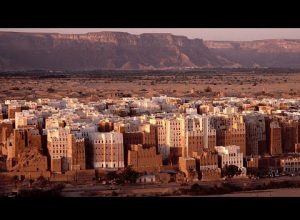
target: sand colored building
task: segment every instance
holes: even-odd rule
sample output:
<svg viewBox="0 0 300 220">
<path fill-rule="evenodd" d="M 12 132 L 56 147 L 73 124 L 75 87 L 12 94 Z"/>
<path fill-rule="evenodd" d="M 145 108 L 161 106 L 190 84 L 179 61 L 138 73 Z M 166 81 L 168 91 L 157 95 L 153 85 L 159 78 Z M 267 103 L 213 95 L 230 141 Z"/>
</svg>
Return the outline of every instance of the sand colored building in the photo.
<svg viewBox="0 0 300 220">
<path fill-rule="evenodd" d="M 217 180 L 221 178 L 221 170 L 218 166 L 218 155 L 216 151 L 204 151 L 200 152 L 193 152 L 193 158 L 195 158 L 196 162 L 196 169 L 199 173 L 199 179 L 203 181 L 208 181 Z"/>
<path fill-rule="evenodd" d="M 48 129 L 62 127 L 61 124 L 62 124 L 62 120 L 60 118 L 54 117 L 49 117 L 45 119 L 45 128 Z"/>
<path fill-rule="evenodd" d="M 141 144 L 144 146 L 157 146 L 157 133 L 156 126 L 152 124 L 146 123 L 142 123 L 138 122 L 138 124 L 136 121 L 132 123 L 115 123 L 114 125 L 115 131 L 117 131 L 123 133 L 124 147 L 125 166 L 127 165 L 128 153 L 129 148 L 130 150 L 130 145 L 135 144 Z"/>
<path fill-rule="evenodd" d="M 8 107 L 7 106 L 7 111 L 8 119 L 15 119 L 15 113 L 18 112 L 22 112 L 24 110 L 28 110 L 29 108 L 30 107 L 26 105 L 26 100 L 6 100 L 5 103 Z"/>
<path fill-rule="evenodd" d="M 84 138 L 80 137 L 80 135 L 71 134 L 70 129 L 66 128 L 58 128 L 56 129 L 49 129 L 47 132 L 47 145 L 50 158 L 50 168 L 52 172 L 63 172 L 71 170 L 85 169 L 85 143 Z"/>
<path fill-rule="evenodd" d="M 175 119 L 167 120 L 166 123 L 166 145 L 170 147 L 171 148 L 180 148 L 183 146 L 184 142 L 185 130 L 184 125 L 184 118 L 173 118 Z"/>
<path fill-rule="evenodd" d="M 18 105 L 8 105 L 8 117 L 9 119 L 13 119 L 15 118 L 15 114 L 16 112 L 20 112 L 22 111 L 22 107 Z"/>
<path fill-rule="evenodd" d="M 24 128 L 25 134 L 25 147 L 28 147 L 40 151 L 42 146 L 41 140 L 41 136 L 38 129 L 34 128 Z"/>
<path fill-rule="evenodd" d="M 86 161 L 85 146 L 85 142 L 84 138 L 78 138 L 73 134 L 69 134 L 68 137 L 67 159 L 68 159 L 69 170 L 85 170 L 86 168 Z"/>
<path fill-rule="evenodd" d="M 185 157 L 190 156 L 192 156 L 193 152 L 201 152 L 204 148 L 204 132 L 201 130 L 198 130 L 194 131 L 188 131 L 186 134 L 186 144 L 183 149 L 182 155 Z"/>
<path fill-rule="evenodd" d="M 99 122 L 99 126 L 98 131 L 101 132 L 109 132 L 113 131 L 114 127 L 114 126 L 113 122 L 106 120 L 102 120 Z"/>
<path fill-rule="evenodd" d="M 40 173 L 44 172 L 48 170 L 48 165 L 47 156 L 42 155 L 40 151 L 36 149 L 32 149 L 26 148 L 20 155 L 17 162 L 14 166 L 8 167 L 8 171 L 15 172 L 25 172 L 36 173 Z"/>
<path fill-rule="evenodd" d="M 216 131 L 216 145 L 219 146 L 224 146 L 235 145 L 240 146 L 241 154 L 242 152 L 245 156 L 246 150 L 246 129 L 243 117 L 242 115 L 221 115 L 219 116 L 214 118 L 214 123 Z"/>
<path fill-rule="evenodd" d="M 295 144 L 295 149 L 296 153 L 300 153 L 300 143 L 296 143 L 298 144 Z"/>
<path fill-rule="evenodd" d="M 203 151 L 199 153 L 197 152 L 193 152 L 193 158 L 197 159 L 196 160 L 197 170 L 200 171 L 213 169 L 217 169 L 218 167 L 218 155 L 216 151 Z"/>
<path fill-rule="evenodd" d="M 41 135 L 40 135 L 38 130 L 33 128 L 23 128 L 21 129 L 14 129 L 13 131 L 7 139 L 6 147 L 7 151 L 7 167 L 10 168 L 16 165 L 17 165 L 22 153 L 23 153 L 26 148 L 34 150 L 36 150 L 38 153 L 41 149 Z"/>
<path fill-rule="evenodd" d="M 158 143 L 157 136 L 157 126 L 152 124 L 144 124 L 143 126 L 142 124 L 143 136 L 143 145 L 146 146 L 155 146 L 157 151 L 157 141 Z"/>
<path fill-rule="evenodd" d="M 185 124 L 185 145 L 183 145 L 183 151 L 182 155 L 185 157 L 186 156 L 191 157 L 194 151 L 195 152 L 200 152 L 204 149 L 213 150 L 216 145 L 216 131 L 213 126 L 213 122 L 209 116 L 205 116 L 193 115 L 194 116 L 190 116 L 186 117 Z"/>
<path fill-rule="evenodd" d="M 157 130 L 157 144 L 158 150 L 162 156 L 164 158 L 162 159 L 167 159 L 169 157 L 170 153 L 170 148 L 167 146 L 166 141 L 166 120 L 162 119 L 163 118 L 158 118 L 157 120 L 156 118 Z"/>
<path fill-rule="evenodd" d="M 258 166 L 259 170 L 270 171 L 277 171 L 282 168 L 281 161 L 282 157 L 278 156 L 266 156 L 264 157 L 260 157 L 258 160 Z"/>
<path fill-rule="evenodd" d="M 246 165 L 247 169 L 250 168 L 258 168 L 258 165 L 259 157 L 247 157 L 246 160 Z"/>
<path fill-rule="evenodd" d="M 179 161 L 178 162 L 179 166 L 179 170 L 183 172 L 187 178 L 193 178 L 191 179 L 198 178 L 198 176 L 196 176 L 196 160 L 194 158 L 190 157 L 179 157 Z"/>
<path fill-rule="evenodd" d="M 175 118 L 162 119 L 158 119 L 156 120 L 157 126 L 157 140 L 158 150 L 162 155 L 164 160 L 165 159 L 172 157 L 176 163 L 178 157 L 181 157 L 183 145 L 185 144 L 185 119 L 182 117 L 173 117 Z"/>
<path fill-rule="evenodd" d="M 48 129 L 47 132 L 47 146 L 50 158 L 50 170 L 53 172 L 64 172 L 68 170 L 67 154 L 68 136 L 70 134 L 70 130 L 68 129 L 62 128 L 58 128 L 56 129 Z"/>
<path fill-rule="evenodd" d="M 298 121 L 298 143 L 300 143 L 300 118 Z"/>
<path fill-rule="evenodd" d="M 296 151 L 295 146 L 298 142 L 298 121 L 293 120 L 289 120 L 287 121 L 283 121 L 279 124 L 281 124 L 281 128 L 282 144 L 283 152 L 285 153 L 294 152 Z"/>
<path fill-rule="evenodd" d="M 254 155 L 252 156 L 259 155 L 261 151 L 262 153 L 262 149 L 265 149 L 266 143 L 266 134 L 265 119 L 263 115 L 259 114 L 247 114 L 244 116 L 246 127 L 246 155 Z"/>
<path fill-rule="evenodd" d="M 282 158 L 280 161 L 281 166 L 283 170 L 283 172 L 288 173 L 299 173 L 300 171 L 300 157 L 298 156 L 289 156 L 285 158 Z"/>
<path fill-rule="evenodd" d="M 142 148 L 144 147 L 140 144 L 136 145 L 131 145 L 131 147 L 129 151 L 128 152 L 128 165 L 133 167 L 132 168 L 139 172 L 159 172 L 162 165 L 162 157 L 161 155 L 156 153 L 156 149 L 153 145 L 153 147 Z"/>
<path fill-rule="evenodd" d="M 224 168 L 225 166 L 234 165 L 241 169 L 245 170 L 244 166 L 243 165 L 243 155 L 240 151 L 240 147 L 238 146 L 233 145 L 229 146 L 216 146 L 215 148 L 218 153 L 219 157 L 219 166 L 220 168 Z"/>
<path fill-rule="evenodd" d="M 282 149 L 282 141 L 281 132 L 281 128 L 278 121 L 274 121 L 270 123 L 269 134 L 269 153 L 272 155 L 278 155 L 282 154 L 283 150 Z"/>
<path fill-rule="evenodd" d="M 226 114 L 234 114 L 238 113 L 238 108 L 234 106 L 228 106 L 224 108 L 223 113 Z"/>
<path fill-rule="evenodd" d="M 17 112 L 15 114 L 15 128 L 30 127 L 40 128 L 42 127 L 43 119 L 36 116 L 34 112 L 35 111 L 29 110 L 25 110 L 27 111 Z"/>
<path fill-rule="evenodd" d="M 124 149 L 124 165 L 127 166 L 128 164 L 128 151 L 130 150 L 130 146 L 136 144 L 143 144 L 143 139 L 144 135 L 143 132 L 139 131 L 137 132 L 127 132 L 123 133 Z"/>
<path fill-rule="evenodd" d="M 7 165 L 8 169 L 9 169 L 17 164 L 17 160 L 25 149 L 26 142 L 25 135 L 25 130 L 23 129 L 14 129 L 12 134 L 9 137 L 7 141 Z"/>
<path fill-rule="evenodd" d="M 259 166 L 259 157 L 257 156 L 253 157 L 246 157 L 245 160 L 247 170 L 247 174 L 257 174 Z"/>
<path fill-rule="evenodd" d="M 200 105 L 199 108 L 199 112 L 200 114 L 204 114 L 209 112 L 213 112 L 214 111 L 214 107 L 210 104 L 202 104 L 204 105 Z"/>
<path fill-rule="evenodd" d="M 92 161 L 94 168 L 107 169 L 113 169 L 124 168 L 124 158 L 123 139 L 123 135 L 122 133 L 114 132 L 104 132 L 102 133 L 98 132 L 94 132 L 89 135 L 89 140 L 93 150 L 93 156 Z"/>
<path fill-rule="evenodd" d="M 7 120 L 2 120 L 0 123 L 0 145 L 4 146 L 2 147 L 6 146 L 6 142 L 8 137 L 10 136 L 13 131 L 13 122 L 11 120 L 5 119 Z"/>
</svg>

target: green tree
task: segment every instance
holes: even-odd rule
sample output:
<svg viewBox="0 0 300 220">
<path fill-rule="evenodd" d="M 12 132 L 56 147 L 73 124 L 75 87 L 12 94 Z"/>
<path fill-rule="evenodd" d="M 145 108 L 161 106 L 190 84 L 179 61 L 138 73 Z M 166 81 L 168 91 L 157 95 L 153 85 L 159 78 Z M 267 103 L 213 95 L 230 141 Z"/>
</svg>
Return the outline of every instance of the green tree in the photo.
<svg viewBox="0 0 300 220">
<path fill-rule="evenodd" d="M 232 177 L 240 175 L 242 173 L 241 169 L 234 165 L 227 165 L 222 169 L 222 173 L 224 177 L 227 177 L 232 178 Z"/>
<path fill-rule="evenodd" d="M 131 166 L 127 166 L 121 173 L 120 175 L 120 179 L 122 182 L 126 182 L 135 183 L 137 179 L 140 175 L 140 173 L 136 172 Z"/>
<path fill-rule="evenodd" d="M 40 186 L 45 187 L 48 183 L 49 182 L 44 176 L 40 176 L 37 180 L 37 182 Z"/>
<path fill-rule="evenodd" d="M 119 179 L 119 176 L 116 171 L 111 171 L 113 172 L 108 172 L 106 175 L 106 179 L 109 181 L 113 181 Z"/>
</svg>

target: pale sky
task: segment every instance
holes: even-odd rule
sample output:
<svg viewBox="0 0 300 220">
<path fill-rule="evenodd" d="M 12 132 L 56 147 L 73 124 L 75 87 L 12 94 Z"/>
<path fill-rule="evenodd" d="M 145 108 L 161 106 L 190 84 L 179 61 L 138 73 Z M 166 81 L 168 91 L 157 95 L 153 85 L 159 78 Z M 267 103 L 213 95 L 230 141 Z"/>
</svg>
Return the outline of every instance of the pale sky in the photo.
<svg viewBox="0 0 300 220">
<path fill-rule="evenodd" d="M 300 39 L 300 28 L 0 28 L 0 31 L 27 32 L 40 32 L 55 33 L 80 34 L 90 32 L 111 31 L 126 32 L 134 34 L 151 33 L 171 33 L 175 35 L 182 35 L 192 39 L 196 38 L 200 38 L 206 40 L 226 40 L 241 41 L 252 40 L 275 39 Z"/>
</svg>

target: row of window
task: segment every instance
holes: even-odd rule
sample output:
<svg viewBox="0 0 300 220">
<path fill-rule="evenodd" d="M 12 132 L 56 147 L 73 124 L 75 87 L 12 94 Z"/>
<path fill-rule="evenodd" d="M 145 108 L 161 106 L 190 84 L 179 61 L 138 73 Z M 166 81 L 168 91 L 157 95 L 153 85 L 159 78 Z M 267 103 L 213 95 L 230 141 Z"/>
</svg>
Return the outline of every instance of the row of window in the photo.
<svg viewBox="0 0 300 220">
<path fill-rule="evenodd" d="M 53 153 L 64 153 L 64 154 L 68 152 L 65 150 L 53 150 Z"/>
<path fill-rule="evenodd" d="M 113 164 L 114 169 L 116 166 L 116 164 Z M 108 168 L 108 164 L 107 163 L 105 167 Z M 101 167 L 103 168 L 104 166 L 102 163 Z"/>
<path fill-rule="evenodd" d="M 112 140 L 105 140 L 105 143 L 104 140 L 96 140 L 94 141 L 95 145 L 97 143 L 103 143 L 101 144 L 106 143 L 115 143 L 115 140 L 111 141 Z"/>
<path fill-rule="evenodd" d="M 285 170 L 288 172 L 292 172 L 292 171 L 296 172 L 300 171 L 300 168 L 286 168 Z"/>
<path fill-rule="evenodd" d="M 65 145 L 63 144 L 55 144 L 57 145 L 53 145 L 53 147 L 65 147 Z"/>
<path fill-rule="evenodd" d="M 285 165 L 300 165 L 300 162 L 286 162 Z"/>
<path fill-rule="evenodd" d="M 107 146 L 104 147 L 104 146 L 100 147 L 95 147 L 94 149 L 98 150 L 102 150 L 106 149 L 107 151 L 107 149 L 111 150 L 115 150 L 119 149 L 119 147 L 113 146 L 114 147 L 110 146 L 109 147 Z"/>
<path fill-rule="evenodd" d="M 226 164 L 226 165 L 229 164 L 242 164 L 242 161 L 225 161 L 227 162 L 223 161 L 222 163 L 223 165 Z"/>
<path fill-rule="evenodd" d="M 106 157 L 111 156 L 115 156 L 120 154 L 114 154 L 116 153 L 110 154 L 96 153 L 94 154 L 97 156 L 108 156 Z"/>
<path fill-rule="evenodd" d="M 101 163 L 108 162 L 118 162 L 115 160 L 108 160 L 100 159 L 102 160 L 96 160 L 99 162 L 103 162 Z"/>
</svg>

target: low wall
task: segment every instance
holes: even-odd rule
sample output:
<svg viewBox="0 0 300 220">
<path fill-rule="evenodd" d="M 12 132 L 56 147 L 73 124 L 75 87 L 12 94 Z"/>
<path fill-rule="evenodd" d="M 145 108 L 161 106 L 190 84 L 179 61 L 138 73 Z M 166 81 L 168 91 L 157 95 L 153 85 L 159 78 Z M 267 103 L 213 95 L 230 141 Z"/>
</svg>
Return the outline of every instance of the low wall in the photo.
<svg viewBox="0 0 300 220">
<path fill-rule="evenodd" d="M 55 173 L 51 174 L 50 181 L 59 182 L 65 182 L 82 181 L 93 181 L 95 178 L 96 177 L 94 168 L 89 170 L 82 170 L 72 171 L 68 171 L 63 174 L 57 174 Z"/>
<path fill-rule="evenodd" d="M 41 176 L 46 177 L 44 178 L 49 179 L 50 177 L 50 172 L 48 171 L 37 171 L 35 172 L 33 171 L 29 172 L 24 171 L 20 172 L 7 172 L 4 174 L 11 177 L 18 176 L 19 178 L 24 175 L 25 179 L 37 179 Z"/>
</svg>

